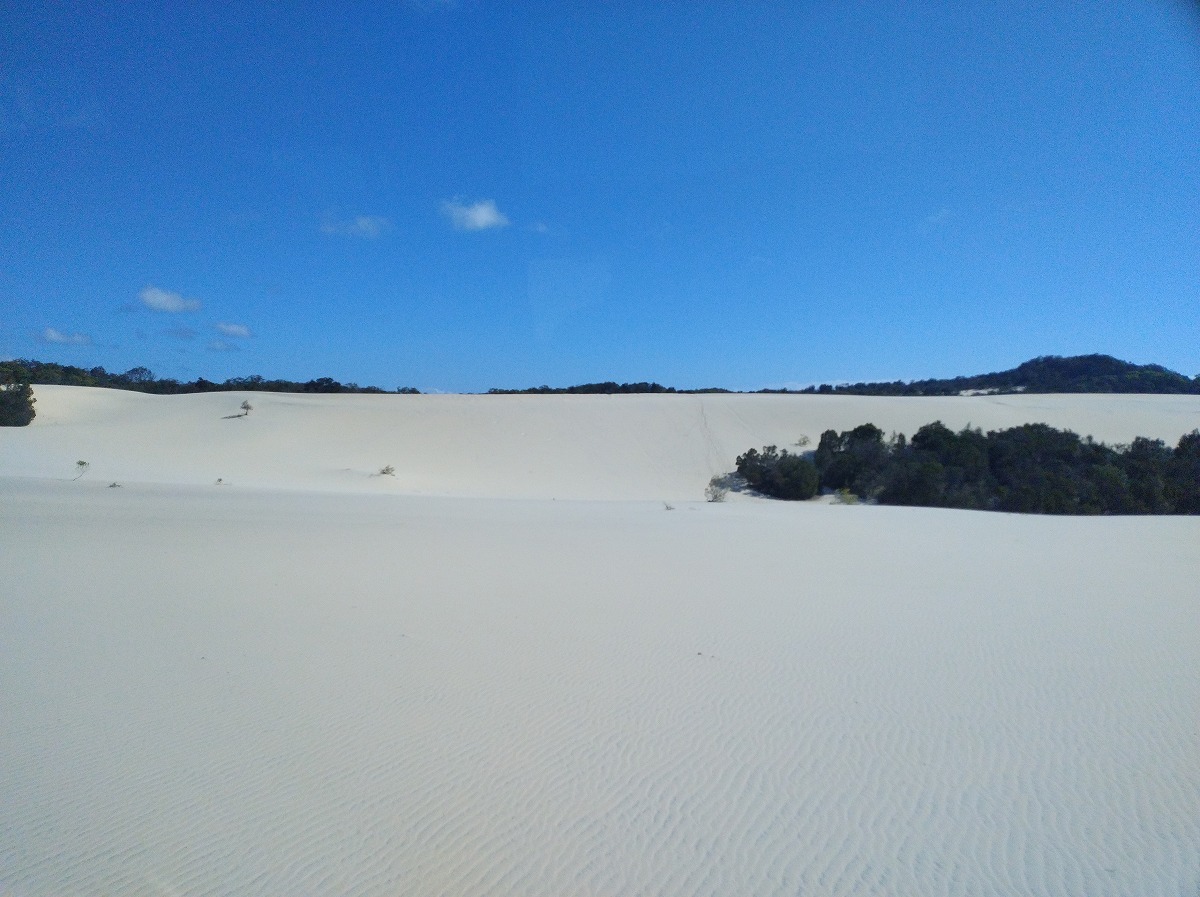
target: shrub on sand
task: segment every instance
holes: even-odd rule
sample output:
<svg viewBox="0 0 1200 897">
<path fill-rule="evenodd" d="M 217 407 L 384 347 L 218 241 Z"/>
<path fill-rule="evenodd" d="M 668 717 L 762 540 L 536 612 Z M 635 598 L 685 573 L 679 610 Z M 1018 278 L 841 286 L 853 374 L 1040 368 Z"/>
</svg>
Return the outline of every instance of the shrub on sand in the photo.
<svg viewBox="0 0 1200 897">
<path fill-rule="evenodd" d="M 26 383 L 0 384 L 0 426 L 25 426 L 32 422 L 36 412 L 33 407 L 35 402 L 30 385 Z"/>
<path fill-rule="evenodd" d="M 709 483 L 705 490 L 705 498 L 710 503 L 717 503 L 724 502 L 729 492 L 729 487 L 725 484 L 726 477 L 720 475 L 716 475 L 711 478 Z"/>
</svg>

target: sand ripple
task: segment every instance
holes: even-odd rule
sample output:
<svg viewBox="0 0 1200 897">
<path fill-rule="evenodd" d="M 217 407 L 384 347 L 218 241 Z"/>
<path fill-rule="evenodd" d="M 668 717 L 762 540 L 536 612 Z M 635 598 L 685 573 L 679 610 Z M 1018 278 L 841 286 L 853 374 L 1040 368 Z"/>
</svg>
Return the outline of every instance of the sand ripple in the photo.
<svg viewBox="0 0 1200 897">
<path fill-rule="evenodd" d="M 184 491 L 127 488 L 119 497 L 8 481 L 0 507 L 7 594 L 0 601 L 0 894 L 375 895 L 1142 895 L 1193 894 L 1200 879 L 1200 768 L 1196 734 L 1200 661 L 1196 520 L 1058 520 L 905 509 L 708 505 L 492 503 L 262 494 L 218 504 Z"/>
</svg>

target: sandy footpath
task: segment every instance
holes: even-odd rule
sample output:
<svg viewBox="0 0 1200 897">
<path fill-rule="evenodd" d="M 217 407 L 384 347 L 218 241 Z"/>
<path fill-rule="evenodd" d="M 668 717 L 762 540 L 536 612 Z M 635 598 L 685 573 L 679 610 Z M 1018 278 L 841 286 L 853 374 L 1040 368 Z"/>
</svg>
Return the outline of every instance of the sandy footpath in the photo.
<svg viewBox="0 0 1200 897">
<path fill-rule="evenodd" d="M 1197 397 L 1055 396 L 848 402 L 826 397 L 254 397 L 250 418 L 229 421 L 243 394 L 164 399 L 98 390 L 38 389 L 39 417 L 32 427 L 0 433 L 0 895 L 270 895 L 1194 895 L 1200 873 L 1200 518 L 1061 518 L 755 500 L 699 501 L 704 484 L 748 447 L 869 421 L 908 433 L 931 419 L 993 428 L 1036 418 L 1115 442 L 1146 434 L 1173 441 L 1200 422 Z M 75 459 L 92 465 L 73 483 Z"/>
</svg>

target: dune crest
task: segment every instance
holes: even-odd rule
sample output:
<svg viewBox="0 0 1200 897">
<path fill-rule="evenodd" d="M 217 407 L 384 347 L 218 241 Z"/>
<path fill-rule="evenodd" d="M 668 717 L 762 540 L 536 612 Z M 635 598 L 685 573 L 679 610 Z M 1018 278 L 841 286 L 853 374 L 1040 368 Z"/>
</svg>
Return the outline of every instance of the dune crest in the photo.
<svg viewBox="0 0 1200 897">
<path fill-rule="evenodd" d="M 1171 445 L 1200 421 L 1200 396 L 1049 395 L 909 398 L 773 395 L 470 396 L 310 395 L 267 393 L 213 393 L 165 397 L 94 388 L 38 386 L 38 416 L 30 427 L 0 430 L 5 475 L 57 478 L 73 470 L 76 459 L 89 460 L 92 479 L 204 485 L 217 481 L 247 487 L 307 491 L 380 492 L 479 497 L 676 501 L 701 498 L 710 476 L 730 471 L 737 454 L 769 443 L 787 447 L 804 435 L 815 441 L 824 429 L 844 430 L 865 423 L 908 434 L 937 419 L 956 430 L 969 424 L 987 430 L 1040 421 L 1109 442 L 1128 442 L 1137 435 L 1163 439 Z M 242 415 L 241 402 L 250 401 L 254 411 Z M 388 465 L 395 467 L 394 476 L 377 476 Z"/>
</svg>

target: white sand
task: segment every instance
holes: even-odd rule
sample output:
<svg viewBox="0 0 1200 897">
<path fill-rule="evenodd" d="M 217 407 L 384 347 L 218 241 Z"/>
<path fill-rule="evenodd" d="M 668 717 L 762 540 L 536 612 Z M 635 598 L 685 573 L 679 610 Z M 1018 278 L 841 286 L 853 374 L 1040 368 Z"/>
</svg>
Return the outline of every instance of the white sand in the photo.
<svg viewBox="0 0 1200 897">
<path fill-rule="evenodd" d="M 0 474 L 46 478 L 71 478 L 77 459 L 91 462 L 87 480 L 210 485 L 218 478 L 238 486 L 314 491 L 403 493 L 475 497 L 700 500 L 710 476 L 730 470 L 738 453 L 770 443 L 787 448 L 804 434 L 815 444 L 824 429 L 844 430 L 865 422 L 910 435 L 921 425 L 939 419 L 956 430 L 969 424 L 991 430 L 1041 420 L 1108 442 L 1127 441 L 1138 435 L 1162 438 L 1173 446 L 1181 435 L 1200 425 L 1200 396 L 1010 396 L 909 399 L 782 395 L 484 396 L 306 395 L 230 393 L 161 397 L 110 390 L 38 386 L 35 424 L 0 434 Z M 244 398 L 255 407 L 249 416 L 231 418 Z M 396 468 L 395 478 L 370 477 L 389 463 Z"/>
<path fill-rule="evenodd" d="M 1038 419 L 1114 442 L 1149 434 L 1171 442 L 1200 423 L 1197 397 L 1015 396 L 916 400 L 777 396 L 471 397 L 212 395 L 160 398 L 99 390 L 37 387 L 39 417 L 30 428 L 0 429 L 0 894 L 375 895 L 1195 895 L 1200 878 L 1200 518 L 1075 519 L 736 499 L 716 506 L 698 501 L 709 477 L 747 448 L 868 422 L 909 433 L 930 420 L 995 428 Z M 223 420 L 247 396 L 256 408 L 246 420 Z M 73 483 L 77 458 L 92 467 Z"/>
</svg>

